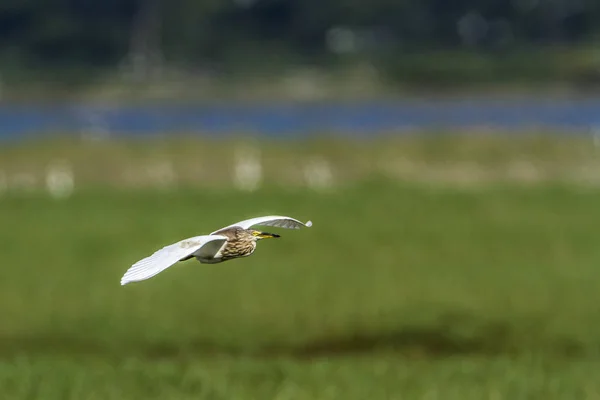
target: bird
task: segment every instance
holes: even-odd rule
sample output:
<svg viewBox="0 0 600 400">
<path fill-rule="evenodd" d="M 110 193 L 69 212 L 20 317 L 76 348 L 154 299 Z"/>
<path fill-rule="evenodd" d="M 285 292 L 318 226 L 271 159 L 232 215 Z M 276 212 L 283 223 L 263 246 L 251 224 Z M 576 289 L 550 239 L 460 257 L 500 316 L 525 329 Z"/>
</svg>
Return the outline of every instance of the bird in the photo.
<svg viewBox="0 0 600 400">
<path fill-rule="evenodd" d="M 215 264 L 238 258 L 247 257 L 254 253 L 258 240 L 270 238 L 279 238 L 280 235 L 252 229 L 252 227 L 261 225 L 291 229 L 299 229 L 303 227 L 311 227 L 313 223 L 309 220 L 305 224 L 291 217 L 274 215 L 252 218 L 238 222 L 219 229 L 209 234 L 184 239 L 160 249 L 133 264 L 125 273 L 120 281 L 122 286 L 134 282 L 144 281 L 160 273 L 175 264 L 195 258 L 202 264 Z"/>
</svg>

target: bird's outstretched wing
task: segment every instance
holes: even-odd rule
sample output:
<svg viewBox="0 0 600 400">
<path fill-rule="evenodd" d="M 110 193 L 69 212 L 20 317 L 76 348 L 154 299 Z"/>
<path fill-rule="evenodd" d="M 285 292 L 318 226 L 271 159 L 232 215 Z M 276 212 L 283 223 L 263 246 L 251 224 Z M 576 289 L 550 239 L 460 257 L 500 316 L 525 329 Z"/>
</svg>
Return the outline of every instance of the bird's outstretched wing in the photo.
<svg viewBox="0 0 600 400">
<path fill-rule="evenodd" d="M 182 240 L 176 243 L 166 246 L 132 265 L 126 272 L 121 280 L 121 285 L 148 279 L 156 275 L 186 257 L 198 254 L 207 255 L 208 252 L 214 255 L 220 250 L 227 240 L 226 236 L 214 235 L 203 235 Z"/>
<path fill-rule="evenodd" d="M 240 227 L 244 229 L 248 229 L 254 226 L 260 225 L 267 226 L 271 226 L 290 229 L 298 229 L 302 227 L 311 227 L 313 222 L 309 221 L 303 223 L 296 219 L 290 217 L 284 216 L 265 216 L 263 217 L 258 217 L 238 222 L 213 232 L 213 234 L 218 232 L 224 229 L 236 226 Z"/>
</svg>

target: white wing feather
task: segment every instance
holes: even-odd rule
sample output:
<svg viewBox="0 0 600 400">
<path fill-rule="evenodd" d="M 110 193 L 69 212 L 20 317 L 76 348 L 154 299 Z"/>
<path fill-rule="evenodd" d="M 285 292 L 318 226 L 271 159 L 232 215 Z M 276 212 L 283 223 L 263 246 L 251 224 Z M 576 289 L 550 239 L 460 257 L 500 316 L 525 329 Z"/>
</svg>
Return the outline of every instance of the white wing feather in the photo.
<svg viewBox="0 0 600 400">
<path fill-rule="evenodd" d="M 228 239 L 224 236 L 216 235 L 203 235 L 182 240 L 176 243 L 166 246 L 132 265 L 126 272 L 121 280 L 121 285 L 148 279 L 156 275 L 176 263 L 181 259 L 200 251 L 207 244 L 212 243 L 212 245 L 206 247 L 216 254 Z"/>
<path fill-rule="evenodd" d="M 271 226 L 289 229 L 299 229 L 302 227 L 311 227 L 313 222 L 309 221 L 305 223 L 293 218 L 285 216 L 265 216 L 263 217 L 258 217 L 238 222 L 228 226 L 222 228 L 212 233 L 213 234 L 218 232 L 224 229 L 236 226 L 240 227 L 244 229 L 248 229 L 254 226 L 260 225 L 267 226 Z"/>
</svg>

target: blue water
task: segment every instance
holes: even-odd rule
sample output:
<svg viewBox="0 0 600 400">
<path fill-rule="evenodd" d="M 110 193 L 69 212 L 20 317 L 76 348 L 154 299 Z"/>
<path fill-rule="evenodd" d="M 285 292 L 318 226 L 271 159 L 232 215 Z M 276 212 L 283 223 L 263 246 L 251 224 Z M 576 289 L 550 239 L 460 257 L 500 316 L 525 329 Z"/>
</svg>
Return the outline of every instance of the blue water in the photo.
<svg viewBox="0 0 600 400">
<path fill-rule="evenodd" d="M 586 131 L 600 125 L 600 97 L 572 100 L 554 100 L 532 99 L 510 100 L 450 100 L 378 101 L 358 103 L 299 104 L 287 103 L 248 105 L 227 104 L 223 105 L 145 105 L 131 106 L 87 105 L 78 103 L 45 105 L 35 104 L 24 105 L 0 104 L 0 138 L 7 139 L 42 136 L 52 133 L 64 133 L 75 134 L 92 129 L 108 132 L 113 136 L 144 136 L 176 131 L 201 135 L 222 135 L 234 132 L 246 132 L 274 137 L 290 137 L 314 134 L 325 131 L 353 135 L 374 135 L 392 130 L 403 131 L 422 128 L 464 128 L 485 126 L 507 130 L 534 127 L 561 128 L 575 132 Z"/>
</svg>

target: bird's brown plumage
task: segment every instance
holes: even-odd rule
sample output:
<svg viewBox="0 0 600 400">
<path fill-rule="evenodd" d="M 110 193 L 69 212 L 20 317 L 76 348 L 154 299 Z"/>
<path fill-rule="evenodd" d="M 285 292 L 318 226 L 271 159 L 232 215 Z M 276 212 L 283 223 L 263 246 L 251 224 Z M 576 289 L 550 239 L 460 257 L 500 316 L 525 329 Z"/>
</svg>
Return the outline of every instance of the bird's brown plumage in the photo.
<svg viewBox="0 0 600 400">
<path fill-rule="evenodd" d="M 256 247 L 256 239 L 249 231 L 239 227 L 230 227 L 214 233 L 217 235 L 221 235 L 227 237 L 227 242 L 221 252 L 221 256 L 222 261 L 230 260 L 230 259 L 247 256 L 253 253 Z"/>
</svg>

